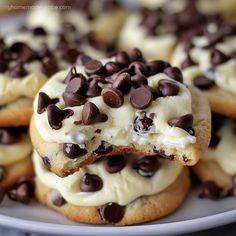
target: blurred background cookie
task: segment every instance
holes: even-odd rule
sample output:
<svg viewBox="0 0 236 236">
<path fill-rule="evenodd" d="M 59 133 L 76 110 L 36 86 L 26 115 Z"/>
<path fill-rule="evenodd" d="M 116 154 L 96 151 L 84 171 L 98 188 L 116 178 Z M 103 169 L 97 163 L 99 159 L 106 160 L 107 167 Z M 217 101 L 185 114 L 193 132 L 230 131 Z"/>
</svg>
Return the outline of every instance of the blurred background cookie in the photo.
<svg viewBox="0 0 236 236">
<path fill-rule="evenodd" d="M 172 64 L 181 68 L 182 68 L 185 83 L 194 85 L 200 89 L 208 99 L 212 110 L 214 112 L 227 116 L 236 117 L 236 95 L 235 91 L 236 83 L 235 76 L 236 78 L 236 59 L 235 55 L 236 49 L 236 24 L 228 24 L 221 21 L 215 21 L 203 27 L 201 26 L 192 30 L 189 34 L 186 34 L 175 51 L 172 60 Z"/>
</svg>

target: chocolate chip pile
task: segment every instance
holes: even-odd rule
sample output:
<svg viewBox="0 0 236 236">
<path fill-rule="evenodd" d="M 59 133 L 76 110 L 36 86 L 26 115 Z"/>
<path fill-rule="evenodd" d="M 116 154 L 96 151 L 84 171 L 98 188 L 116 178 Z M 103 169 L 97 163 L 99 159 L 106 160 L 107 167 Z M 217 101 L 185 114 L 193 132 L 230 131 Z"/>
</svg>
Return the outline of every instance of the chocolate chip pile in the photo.
<svg viewBox="0 0 236 236">
<path fill-rule="evenodd" d="M 33 179 L 23 176 L 21 176 L 16 182 L 14 186 L 10 189 L 8 190 L 4 190 L 1 186 L 0 189 L 0 202 L 2 202 L 3 201 L 6 194 L 7 194 L 8 198 L 13 201 L 19 202 L 23 204 L 28 205 L 33 197 L 34 197 L 34 183 Z"/>
<path fill-rule="evenodd" d="M 141 26 L 145 27 L 147 34 L 152 36 L 156 36 L 160 34 L 173 34 L 177 36 L 181 36 L 188 31 L 200 25 L 220 18 L 219 15 L 207 15 L 199 12 L 196 5 L 197 0 L 187 0 L 186 3 L 186 7 L 180 12 L 175 13 L 171 13 L 161 7 L 156 9 L 149 9 L 143 8 L 141 11 L 142 18 L 140 24 Z"/>
<path fill-rule="evenodd" d="M 67 65 L 75 63 L 81 64 L 79 63 L 87 58 L 84 54 L 83 50 L 80 48 L 82 44 L 86 44 L 102 52 L 109 54 L 114 50 L 114 45 L 111 43 L 96 39 L 94 33 L 90 32 L 85 35 L 81 35 L 78 30 L 74 27 L 72 23 L 64 22 L 61 31 L 58 35 L 49 33 L 42 27 L 38 27 L 31 29 L 23 28 L 21 33 L 20 30 L 18 33 L 32 34 L 32 37 L 41 39 L 44 43 L 37 45 L 41 48 L 38 51 L 30 47 L 27 43 L 19 41 L 16 42 L 11 45 L 6 45 L 4 38 L 0 38 L 0 73 L 7 73 L 10 77 L 17 78 L 21 78 L 33 72 L 26 69 L 26 68 L 29 63 L 37 62 L 40 64 L 41 72 L 49 77 L 51 76 L 63 68 L 62 62 L 64 61 Z M 50 37 L 57 37 L 57 43 L 54 48 L 49 48 L 47 41 L 48 41 Z"/>
<path fill-rule="evenodd" d="M 62 128 L 63 120 L 72 116 L 75 112 L 69 108 L 83 105 L 82 114 L 82 119 L 78 121 L 74 120 L 74 125 L 92 125 L 102 122 L 106 122 L 109 118 L 107 114 L 103 114 L 96 105 L 89 100 L 89 98 L 102 96 L 104 103 L 112 109 L 116 109 L 120 107 L 124 104 L 125 96 L 129 96 L 130 103 L 136 109 L 140 110 L 140 115 L 135 118 L 133 126 L 134 131 L 140 134 L 149 132 L 152 128 L 154 116 L 158 115 L 154 113 L 148 114 L 144 110 L 151 106 L 152 102 L 160 98 L 171 96 L 178 96 L 180 88 L 178 84 L 183 82 L 182 74 L 180 70 L 163 61 L 158 60 L 154 61 L 145 61 L 140 50 L 135 48 L 130 56 L 125 52 L 119 52 L 114 55 L 114 60 L 112 59 L 103 65 L 101 61 L 88 58 L 85 63 L 83 63 L 85 74 L 78 73 L 75 66 L 71 68 L 64 81 L 66 85 L 63 97 L 65 108 L 61 109 L 56 105 L 60 98 L 52 98 L 44 92 L 40 92 L 38 98 L 38 106 L 37 111 L 39 115 L 47 111 L 48 122 L 51 128 L 57 130 Z M 171 118 L 167 123 L 172 127 L 177 127 L 182 129 L 194 136 L 194 131 L 192 127 L 193 123 L 193 114 L 187 114 L 183 116 Z M 65 156 L 72 159 L 85 155 L 87 151 L 85 147 L 81 148 L 78 144 L 65 143 L 63 146 Z M 155 91 L 148 86 L 148 77 L 162 72 L 174 80 L 161 79 L 157 85 Z M 105 151 L 100 152 L 102 145 L 94 152 L 101 156 Z"/>
</svg>

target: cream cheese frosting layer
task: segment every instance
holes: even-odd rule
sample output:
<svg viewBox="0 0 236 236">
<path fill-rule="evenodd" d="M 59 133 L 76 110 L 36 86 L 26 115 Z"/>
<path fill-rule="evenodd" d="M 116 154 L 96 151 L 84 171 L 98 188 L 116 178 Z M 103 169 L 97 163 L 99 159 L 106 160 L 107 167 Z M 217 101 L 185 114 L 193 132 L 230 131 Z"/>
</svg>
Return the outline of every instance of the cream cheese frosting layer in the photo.
<svg viewBox="0 0 236 236">
<path fill-rule="evenodd" d="M 132 163 L 141 157 L 135 156 L 128 156 L 127 159 L 126 167 L 119 172 L 111 174 L 106 171 L 104 167 L 104 162 L 103 160 L 87 166 L 67 177 L 62 178 L 47 170 L 44 165 L 42 160 L 36 152 L 34 152 L 33 159 L 37 178 L 48 187 L 59 191 L 65 200 L 69 203 L 80 206 L 86 206 L 90 207 L 95 206 L 100 206 L 109 202 L 114 202 L 125 206 L 141 196 L 148 196 L 160 193 L 173 183 L 179 175 L 184 167 L 174 162 L 171 162 L 167 160 L 161 160 L 161 168 L 151 177 L 144 177 L 138 174 L 132 167 Z M 96 192 L 80 192 L 80 183 L 85 173 L 98 175 L 103 180 L 103 185 L 102 189 Z"/>
<path fill-rule="evenodd" d="M 224 121 L 224 122 L 217 134 L 220 138 L 220 140 L 217 146 L 215 147 L 210 148 L 205 152 L 203 156 L 202 161 L 216 161 L 218 164 L 227 174 L 232 175 L 236 175 L 236 147 L 235 122 L 232 120 L 228 119 Z"/>
<path fill-rule="evenodd" d="M 15 163 L 24 159 L 29 156 L 32 150 L 32 147 L 30 139 L 28 135 L 26 134 L 25 134 L 21 137 L 20 141 L 13 144 L 10 144 L 6 145 L 0 144 L 0 166 L 7 166 Z"/>
<path fill-rule="evenodd" d="M 208 74 L 214 81 L 217 87 L 221 88 L 221 89 L 236 95 L 236 59 L 233 57 L 226 61 L 218 65 L 212 65 L 211 58 L 211 50 L 203 47 L 208 46 L 208 39 L 204 36 L 195 36 L 191 41 L 194 47 L 189 50 L 189 55 L 195 64 L 184 69 L 182 69 L 183 75 L 186 83 L 193 83 L 193 81 L 197 76 L 206 75 Z M 230 57 L 236 50 L 236 36 L 232 35 L 233 36 L 224 37 L 223 41 L 215 44 L 214 48 L 225 54 L 225 55 Z M 180 67 L 186 58 L 187 55 L 183 45 L 181 43 L 176 49 L 173 55 L 172 62 L 173 65 Z M 209 30 L 216 32 L 219 30 L 216 24 L 212 23 L 213 24 L 208 25 Z M 212 69 L 212 75 L 210 75 L 211 71 Z"/>
<path fill-rule="evenodd" d="M 167 122 L 174 117 L 179 117 L 188 114 L 192 114 L 192 99 L 190 91 L 184 84 L 178 83 L 179 87 L 179 92 L 177 96 L 161 97 L 153 101 L 151 105 L 145 109 L 146 114 L 155 113 L 151 130 L 147 133 L 136 133 L 133 128 L 135 118 L 140 116 L 141 110 L 135 109 L 130 102 L 130 94 L 124 96 L 124 104 L 118 108 L 111 108 L 104 103 L 102 96 L 87 99 L 96 105 L 100 111 L 108 116 L 108 121 L 101 123 L 96 123 L 92 125 L 75 125 L 74 121 L 81 121 L 83 105 L 69 108 L 75 113 L 63 121 L 61 129 L 56 130 L 51 128 L 48 121 L 47 112 L 40 114 L 37 113 L 38 101 L 38 94 L 34 102 L 34 117 L 35 125 L 43 140 L 47 142 L 65 143 L 86 144 L 88 150 L 95 150 L 95 147 L 100 145 L 101 140 L 105 141 L 111 144 L 119 146 L 144 146 L 153 148 L 154 145 L 161 144 L 175 148 L 175 147 L 184 148 L 196 142 L 196 137 L 191 135 L 183 129 L 176 127 L 171 127 Z M 59 98 L 59 103 L 55 104 L 61 109 L 65 109 L 65 104 L 62 96 L 66 87 L 64 80 L 68 72 L 64 71 L 58 73 L 46 83 L 40 91 L 45 93 L 51 98 Z M 174 81 L 164 73 L 159 73 L 148 78 L 148 84 L 151 89 L 155 90 L 159 81 L 163 79 Z M 76 72 L 85 74 L 83 67 L 78 67 Z M 101 133 L 96 137 L 96 129 L 101 129 Z M 102 62 L 105 64 L 106 60 Z M 106 86 L 101 84 L 102 87 Z"/>
</svg>

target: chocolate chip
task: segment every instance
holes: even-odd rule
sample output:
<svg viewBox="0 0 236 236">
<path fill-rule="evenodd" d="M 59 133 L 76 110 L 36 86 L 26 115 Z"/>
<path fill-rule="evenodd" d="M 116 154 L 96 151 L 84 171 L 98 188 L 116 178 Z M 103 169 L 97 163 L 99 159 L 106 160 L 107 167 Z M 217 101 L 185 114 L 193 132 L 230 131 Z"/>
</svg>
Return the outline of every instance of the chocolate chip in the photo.
<svg viewBox="0 0 236 236">
<path fill-rule="evenodd" d="M 87 89 L 86 96 L 89 97 L 96 97 L 101 95 L 102 89 L 98 84 L 99 81 L 95 79 L 92 79 L 89 84 Z"/>
<path fill-rule="evenodd" d="M 192 129 L 193 122 L 193 118 L 192 114 L 188 114 L 183 116 L 173 118 L 168 121 L 168 124 L 172 127 L 177 127 L 183 129 L 188 132 L 191 131 L 192 131 L 193 127 Z"/>
<path fill-rule="evenodd" d="M 63 95 L 63 99 L 65 103 L 66 106 L 69 107 L 79 106 L 85 104 L 87 100 L 86 98 L 79 94 L 73 93 L 64 92 Z"/>
<path fill-rule="evenodd" d="M 208 198 L 213 200 L 217 200 L 221 198 L 223 191 L 223 189 L 221 187 L 217 186 L 215 182 L 211 181 L 208 181 L 202 184 L 201 194 L 200 192 L 199 196 L 201 198 Z"/>
<path fill-rule="evenodd" d="M 122 106 L 124 102 L 124 98 L 122 94 L 119 90 L 112 88 L 104 88 L 102 91 L 102 95 L 104 103 L 108 105 L 110 107 L 114 108 L 118 108 Z"/>
<path fill-rule="evenodd" d="M 99 176 L 86 173 L 83 177 L 81 182 L 80 184 L 80 188 L 82 192 L 95 192 L 101 190 L 103 186 L 103 182 L 101 178 Z"/>
<path fill-rule="evenodd" d="M 85 66 L 85 72 L 89 75 L 96 74 L 100 75 L 98 74 L 101 73 L 103 69 L 103 66 L 101 62 L 97 60 L 92 60 L 88 61 L 84 66 Z"/>
<path fill-rule="evenodd" d="M 17 58 L 20 58 L 20 61 L 25 62 L 29 62 L 34 60 L 35 58 L 36 60 L 36 53 L 26 44 L 22 42 L 16 42 L 10 47 L 10 51 L 13 53 L 17 54 Z"/>
<path fill-rule="evenodd" d="M 214 49 L 211 54 L 211 61 L 214 66 L 216 66 L 225 62 L 229 60 L 231 58 L 220 51 L 221 50 Z"/>
<path fill-rule="evenodd" d="M 145 63 L 145 59 L 143 57 L 142 53 L 138 48 L 134 48 L 131 53 L 130 59 L 132 60 L 130 61 L 139 61 Z"/>
<path fill-rule="evenodd" d="M 120 222 L 124 216 L 125 212 L 125 207 L 123 206 L 121 206 L 116 203 L 110 202 L 112 203 L 108 203 L 99 208 L 99 212 L 101 216 L 102 219 L 107 223 L 114 224 Z"/>
<path fill-rule="evenodd" d="M 144 63 L 137 61 L 133 62 L 129 65 L 129 68 L 131 75 L 140 74 L 147 76 L 148 74 L 148 70 L 147 66 Z"/>
<path fill-rule="evenodd" d="M 174 96 L 178 95 L 179 91 L 179 87 L 178 83 L 175 82 L 170 80 L 163 79 L 159 81 L 157 90 L 158 96 L 165 97 L 170 96 Z"/>
<path fill-rule="evenodd" d="M 151 131 L 151 129 L 153 125 L 153 120 L 150 116 L 148 117 L 146 113 L 142 113 L 144 114 L 141 114 L 141 116 L 136 117 L 134 121 L 134 128 L 135 132 L 142 133 L 147 133 L 150 129 Z"/>
<path fill-rule="evenodd" d="M 9 74 L 11 77 L 16 78 L 20 78 L 25 76 L 29 73 L 25 70 L 23 62 L 19 61 L 14 67 L 10 69 Z"/>
<path fill-rule="evenodd" d="M 185 60 L 183 61 L 181 65 L 181 69 L 185 69 L 191 66 L 196 65 L 196 62 L 193 61 L 189 54 L 187 54 Z"/>
<path fill-rule="evenodd" d="M 101 141 L 101 143 L 98 148 L 93 152 L 98 156 L 104 155 L 112 151 L 113 149 L 113 147 L 108 143 L 104 141 Z"/>
<path fill-rule="evenodd" d="M 79 145 L 70 143 L 64 143 L 63 146 L 63 152 L 65 156 L 71 159 L 74 159 L 84 155 L 87 153 L 87 150 L 83 148 L 82 149 Z"/>
<path fill-rule="evenodd" d="M 65 47 L 63 51 L 63 58 L 70 63 L 75 63 L 77 58 L 80 53 L 76 48 Z"/>
<path fill-rule="evenodd" d="M 49 57 L 51 58 L 47 57 L 43 59 L 42 62 L 42 72 L 49 77 L 50 77 L 54 74 L 59 71 L 59 68 L 57 63 L 55 59 L 51 57 Z"/>
<path fill-rule="evenodd" d="M 19 186 L 23 184 L 27 184 L 29 188 L 29 195 L 32 196 L 34 195 L 34 191 L 35 187 L 34 180 L 31 178 L 24 176 L 20 176 L 22 177 L 18 178 L 17 183 L 16 182 L 17 186 Z"/>
<path fill-rule="evenodd" d="M 140 74 L 137 74 L 131 77 L 132 84 L 135 86 L 133 87 L 139 87 L 143 85 L 147 85 L 148 83 L 147 79 L 144 75 Z"/>
<path fill-rule="evenodd" d="M 62 122 L 64 119 L 68 118 L 74 114 L 74 112 L 72 110 L 68 109 L 62 110 L 55 105 L 49 105 L 47 108 L 47 114 L 49 125 L 50 125 L 52 129 L 58 130 L 59 129 L 62 127 Z"/>
<path fill-rule="evenodd" d="M 127 53 L 123 51 L 122 52 L 118 52 L 115 58 L 116 62 L 123 68 L 128 66 L 130 63 L 130 59 Z"/>
<path fill-rule="evenodd" d="M 20 140 L 19 134 L 18 136 L 15 132 L 14 134 L 14 130 L 12 130 L 9 128 L 0 128 L 0 143 L 4 145 L 10 145 L 15 143 Z"/>
<path fill-rule="evenodd" d="M 116 155 L 114 156 L 109 157 L 105 160 L 104 164 L 106 171 L 112 174 L 115 173 L 119 172 L 120 171 L 124 168 L 126 164 L 125 159 L 123 155 Z"/>
<path fill-rule="evenodd" d="M 151 105 L 153 99 L 151 90 L 147 87 L 146 86 L 142 86 L 136 89 L 131 92 L 130 103 L 131 101 L 132 106 L 138 109 L 145 109 Z"/>
<path fill-rule="evenodd" d="M 66 202 L 62 195 L 57 191 L 56 190 L 52 192 L 52 198 L 51 200 L 54 205 L 58 207 L 60 207 L 66 204 Z"/>
<path fill-rule="evenodd" d="M 0 187 L 0 203 L 4 200 L 5 194 L 5 190 L 4 189 Z"/>
<path fill-rule="evenodd" d="M 171 66 L 170 65 L 170 64 L 166 62 L 159 60 L 155 60 L 153 61 L 147 62 L 147 64 L 149 71 L 149 76 L 156 75 L 154 74 L 162 73 L 164 70 L 165 69 Z"/>
<path fill-rule="evenodd" d="M 47 34 L 46 30 L 42 27 L 37 27 L 32 30 L 33 34 L 33 35 L 38 36 L 46 36 Z"/>
<path fill-rule="evenodd" d="M 44 157 L 43 158 L 43 162 L 46 167 L 50 172 L 51 169 L 51 164 L 50 159 L 46 156 Z"/>
<path fill-rule="evenodd" d="M 72 66 L 69 71 L 64 81 L 65 84 L 68 84 L 70 80 L 71 81 L 73 78 L 78 77 L 84 77 L 82 74 L 78 73 L 77 72 L 76 67 L 74 66 Z"/>
<path fill-rule="evenodd" d="M 40 92 L 38 96 L 38 105 L 37 112 L 38 114 L 42 114 L 45 110 L 46 112 L 47 107 L 52 104 L 55 104 L 60 101 L 59 100 L 58 98 L 51 99 L 46 93 L 42 92 Z"/>
<path fill-rule="evenodd" d="M 164 68 L 164 73 L 171 78 L 177 81 L 182 83 L 183 82 L 183 78 L 182 73 L 179 69 L 180 68 L 174 67 L 169 67 L 165 69 Z"/>
<path fill-rule="evenodd" d="M 101 114 L 98 108 L 94 103 L 90 102 L 86 102 L 86 103 L 83 108 L 82 113 L 82 121 L 84 125 L 89 125 L 93 124 L 97 122 L 105 122 L 107 119 L 108 118 L 105 114 Z"/>
<path fill-rule="evenodd" d="M 129 92 L 131 88 L 131 78 L 129 74 L 127 73 L 122 73 L 118 75 L 116 79 L 112 85 L 112 87 L 120 91 L 125 95 L 125 94 L 129 93 Z"/>
<path fill-rule="evenodd" d="M 16 190 L 17 189 L 11 189 L 10 192 L 9 190 L 7 194 L 9 199 L 13 201 L 17 201 Z"/>
<path fill-rule="evenodd" d="M 83 55 L 79 55 L 76 61 L 77 66 L 78 65 L 82 65 L 82 66 L 86 64 L 87 62 L 91 60 L 91 57 L 90 57 L 86 55 L 82 54 Z"/>
<path fill-rule="evenodd" d="M 193 82 L 194 86 L 195 86 L 202 90 L 207 90 L 211 88 L 215 85 L 215 82 L 214 81 L 207 78 L 206 76 L 202 75 L 200 76 L 196 76 L 198 77 L 194 78 Z"/>
<path fill-rule="evenodd" d="M 117 62 L 109 62 L 105 64 L 105 71 L 108 76 L 112 75 L 113 74 L 118 72 L 119 70 L 120 72 L 120 67 Z"/>
<path fill-rule="evenodd" d="M 84 94 L 86 89 L 86 78 L 81 74 L 77 74 L 77 76 L 75 76 L 71 79 L 68 81 L 67 86 L 65 90 L 66 92 L 71 93 Z"/>
<path fill-rule="evenodd" d="M 0 182 L 4 180 L 3 179 L 5 178 L 6 172 L 5 174 L 5 169 L 2 167 L 0 167 Z M 0 202 L 1 202 L 1 201 L 0 200 Z"/>
<path fill-rule="evenodd" d="M 161 164 L 156 156 L 146 156 L 140 159 L 135 163 L 133 167 L 137 172 L 139 174 L 144 177 L 152 177 L 160 167 L 161 165 Z"/>
<path fill-rule="evenodd" d="M 20 202 L 24 204 L 28 204 L 30 203 L 31 195 L 30 197 L 29 187 L 26 183 L 22 184 L 15 189 L 10 190 L 8 193 L 8 197 L 12 200 Z"/>
</svg>

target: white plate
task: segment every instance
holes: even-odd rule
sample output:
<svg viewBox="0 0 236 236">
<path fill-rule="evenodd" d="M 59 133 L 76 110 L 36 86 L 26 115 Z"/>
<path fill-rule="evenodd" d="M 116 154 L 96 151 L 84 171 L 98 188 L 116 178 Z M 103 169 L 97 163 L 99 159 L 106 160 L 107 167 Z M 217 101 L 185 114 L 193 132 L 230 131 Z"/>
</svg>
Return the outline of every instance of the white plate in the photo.
<svg viewBox="0 0 236 236">
<path fill-rule="evenodd" d="M 180 234 L 202 230 L 234 222 L 236 219 L 236 198 L 229 198 L 218 201 L 213 201 L 204 199 L 200 199 L 197 197 L 198 189 L 194 189 L 182 207 L 172 215 L 161 220 L 142 225 L 122 227 L 106 226 L 99 226 L 79 224 L 68 220 L 61 215 L 36 203 L 34 203 L 29 206 L 25 206 L 5 199 L 0 208 L 0 225 L 18 229 L 28 232 L 51 234 L 58 235 L 103 235 L 101 236 L 109 235 L 159 235 Z"/>
</svg>

